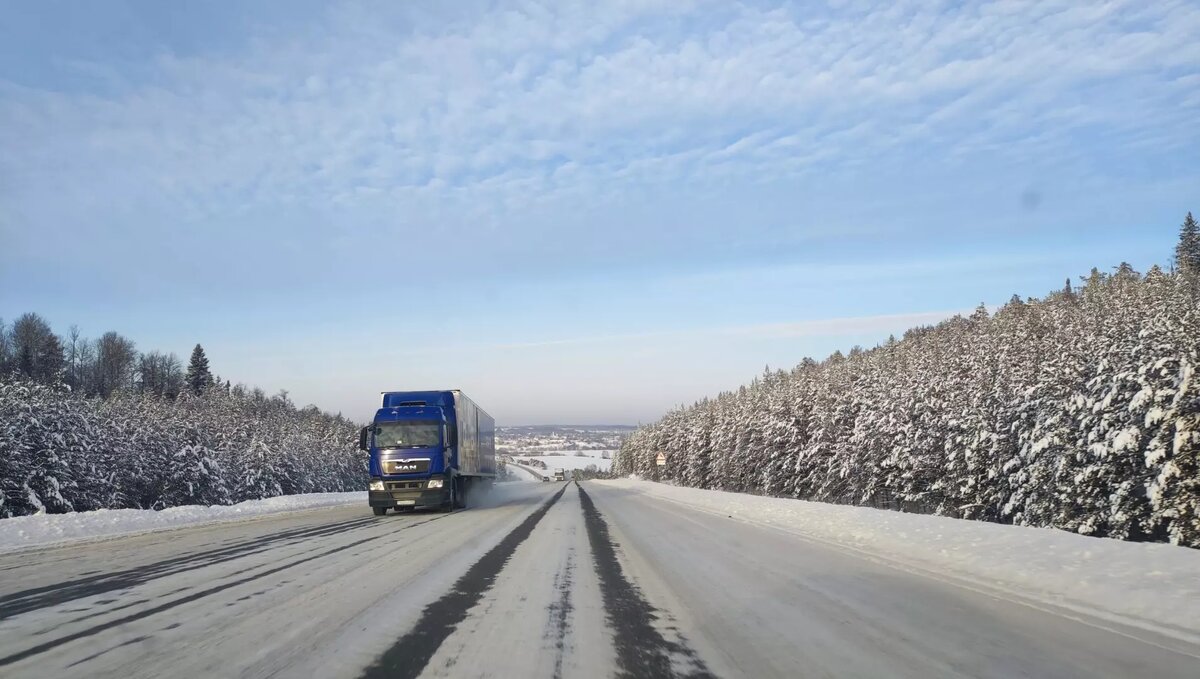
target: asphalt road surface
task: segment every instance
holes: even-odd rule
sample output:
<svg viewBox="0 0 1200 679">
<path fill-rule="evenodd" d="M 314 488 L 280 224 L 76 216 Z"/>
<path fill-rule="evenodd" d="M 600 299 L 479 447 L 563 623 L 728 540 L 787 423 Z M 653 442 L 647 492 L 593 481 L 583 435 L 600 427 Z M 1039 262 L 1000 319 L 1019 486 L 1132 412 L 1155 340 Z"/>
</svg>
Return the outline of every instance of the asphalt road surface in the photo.
<svg viewBox="0 0 1200 679">
<path fill-rule="evenodd" d="M 644 677 L 1200 677 L 1200 650 L 1187 644 L 998 597 L 800 538 L 594 483 L 508 483 L 474 508 L 449 514 L 415 513 L 374 517 L 366 505 L 315 510 L 0 556 L 0 676 L 5 677 Z"/>
</svg>

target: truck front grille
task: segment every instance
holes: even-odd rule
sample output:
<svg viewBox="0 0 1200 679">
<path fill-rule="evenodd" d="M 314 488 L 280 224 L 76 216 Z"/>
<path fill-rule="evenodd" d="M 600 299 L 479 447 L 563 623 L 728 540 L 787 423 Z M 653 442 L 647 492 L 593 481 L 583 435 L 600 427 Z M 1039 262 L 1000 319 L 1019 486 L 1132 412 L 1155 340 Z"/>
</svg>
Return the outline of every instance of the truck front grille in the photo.
<svg viewBox="0 0 1200 679">
<path fill-rule="evenodd" d="M 421 489 L 424 485 L 424 481 L 397 481 L 393 482 L 387 482 L 386 485 L 388 490 L 400 490 Z"/>
</svg>

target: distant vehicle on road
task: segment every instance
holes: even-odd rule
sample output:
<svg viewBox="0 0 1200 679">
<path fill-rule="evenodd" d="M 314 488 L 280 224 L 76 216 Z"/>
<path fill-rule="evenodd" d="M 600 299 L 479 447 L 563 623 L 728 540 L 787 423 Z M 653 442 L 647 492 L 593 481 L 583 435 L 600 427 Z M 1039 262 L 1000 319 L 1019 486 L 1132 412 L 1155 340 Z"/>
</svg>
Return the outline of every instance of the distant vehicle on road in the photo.
<svg viewBox="0 0 1200 679">
<path fill-rule="evenodd" d="M 564 469 L 556 469 L 554 473 L 554 481 L 566 481 L 566 473 Z"/>
<path fill-rule="evenodd" d="M 439 507 L 447 511 L 467 506 L 468 497 L 475 491 L 490 485 L 496 477 L 495 420 L 458 390 L 440 391 L 386 392 L 370 426 L 361 429 L 359 448 L 369 452 L 369 504 L 377 516 L 383 516 L 391 508 Z"/>
</svg>

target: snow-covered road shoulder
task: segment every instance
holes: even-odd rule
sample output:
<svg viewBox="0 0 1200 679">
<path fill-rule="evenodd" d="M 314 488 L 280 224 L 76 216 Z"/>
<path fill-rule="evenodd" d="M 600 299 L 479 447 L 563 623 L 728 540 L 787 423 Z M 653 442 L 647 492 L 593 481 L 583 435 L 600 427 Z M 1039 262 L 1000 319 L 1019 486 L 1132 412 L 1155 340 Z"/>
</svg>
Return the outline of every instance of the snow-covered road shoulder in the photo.
<svg viewBox="0 0 1200 679">
<path fill-rule="evenodd" d="M 25 516 L 0 520 L 0 553 L 58 545 L 63 543 L 99 539 L 227 521 L 243 520 L 271 514 L 330 506 L 360 503 L 367 507 L 366 492 L 303 494 L 248 501 L 228 506 L 206 506 L 192 505 L 169 508 L 160 511 L 128 509 Z"/>
<path fill-rule="evenodd" d="M 683 505 L 694 509 L 776 529 L 871 555 L 899 565 L 947 576 L 958 581 L 1012 594 L 1028 602 L 1039 602 L 1113 622 L 1135 626 L 1197 643 L 1200 637 L 1200 550 L 1162 544 L 1136 543 L 1082 536 L 1053 529 L 1021 527 L 881 510 L 681 487 L 626 478 L 593 482 Z"/>
</svg>

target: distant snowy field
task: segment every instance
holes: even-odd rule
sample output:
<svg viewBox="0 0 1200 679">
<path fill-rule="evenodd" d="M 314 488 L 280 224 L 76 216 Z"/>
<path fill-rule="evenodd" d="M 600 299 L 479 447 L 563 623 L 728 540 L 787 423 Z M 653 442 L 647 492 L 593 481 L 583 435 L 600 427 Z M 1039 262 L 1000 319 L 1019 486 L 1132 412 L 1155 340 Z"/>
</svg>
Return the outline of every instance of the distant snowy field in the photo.
<svg viewBox="0 0 1200 679">
<path fill-rule="evenodd" d="M 604 453 L 608 453 L 612 457 L 617 451 L 609 450 L 571 451 L 556 451 L 563 453 L 559 455 L 536 455 L 532 456 L 522 455 L 514 458 L 520 460 L 532 459 L 544 462 L 550 470 L 557 469 L 564 469 L 568 470 L 581 469 L 594 464 L 600 471 L 608 471 L 613 460 L 600 457 Z M 576 452 L 582 452 L 584 456 L 577 456 Z"/>
<path fill-rule="evenodd" d="M 862 553 L 917 570 L 947 575 L 953 580 L 1015 595 L 1015 599 L 1071 610 L 1102 619 L 1132 625 L 1196 642 L 1200 640 L 1200 550 L 1158 543 L 1137 543 L 1083 536 L 1055 529 L 1023 527 L 873 509 L 672 486 L 630 478 L 594 482 L 649 496 L 751 524 L 762 525 Z"/>
<path fill-rule="evenodd" d="M 498 453 L 508 455 L 519 461 L 545 463 L 546 470 L 536 470 L 540 474 L 551 474 L 557 469 L 572 471 L 594 465 L 599 471 L 608 471 L 611 467 L 611 459 L 633 428 L 626 426 L 593 426 L 545 425 L 509 427 L 498 429 L 496 447 Z"/>
<path fill-rule="evenodd" d="M 361 503 L 365 509 L 367 502 L 365 491 L 356 492 L 303 494 L 248 501 L 228 506 L 202 506 L 194 505 L 169 508 L 160 511 L 127 509 L 94 511 L 63 514 L 43 514 L 10 518 L 0 521 L 0 552 L 79 540 L 110 537 L 225 521 L 232 521 L 270 514 L 320 507 Z"/>
</svg>

